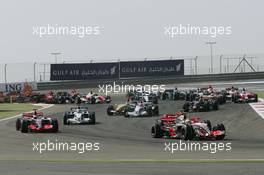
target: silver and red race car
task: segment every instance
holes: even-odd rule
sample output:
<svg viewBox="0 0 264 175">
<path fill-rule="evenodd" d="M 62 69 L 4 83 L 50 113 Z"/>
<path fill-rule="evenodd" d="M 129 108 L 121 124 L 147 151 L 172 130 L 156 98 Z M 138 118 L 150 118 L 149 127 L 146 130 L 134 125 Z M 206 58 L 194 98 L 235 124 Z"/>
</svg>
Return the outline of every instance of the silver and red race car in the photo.
<svg viewBox="0 0 264 175">
<path fill-rule="evenodd" d="M 107 96 L 91 93 L 86 94 L 88 95 L 80 95 L 77 101 L 79 102 L 76 102 L 80 104 L 81 103 L 95 104 L 108 103 L 110 103 L 112 101 L 110 96 L 107 95 Z"/>
<path fill-rule="evenodd" d="M 258 102 L 258 95 L 255 93 L 247 91 L 243 88 L 244 89 L 240 89 L 233 87 L 229 88 L 226 88 L 227 100 L 231 101 L 235 103 L 237 103 Z"/>
<path fill-rule="evenodd" d="M 58 132 L 59 128 L 58 125 L 58 121 L 56 118 L 52 118 L 44 115 L 43 112 L 38 112 L 38 111 L 34 109 L 34 112 L 32 112 L 24 113 L 20 119 L 19 117 L 16 121 L 16 129 L 17 131 L 21 131 L 22 133 L 35 132 Z"/>
<path fill-rule="evenodd" d="M 233 99 L 234 97 L 234 102 L 237 103 L 241 103 L 254 102 L 258 102 L 258 95 L 254 93 L 246 91 L 245 89 L 241 90 L 238 90 L 236 94 L 235 92 Z"/>
<path fill-rule="evenodd" d="M 154 124 L 151 129 L 151 131 L 152 137 L 157 138 L 172 138 L 186 140 L 203 140 L 201 139 L 210 140 L 221 140 L 225 138 L 226 134 L 226 130 L 224 125 L 222 124 L 218 124 L 212 127 L 212 123 L 208 120 L 204 121 L 199 118 L 200 117 L 195 117 L 187 118 L 185 114 L 180 112 L 179 112 L 175 114 L 167 114 L 163 115 L 160 119 L 156 120 Z"/>
</svg>

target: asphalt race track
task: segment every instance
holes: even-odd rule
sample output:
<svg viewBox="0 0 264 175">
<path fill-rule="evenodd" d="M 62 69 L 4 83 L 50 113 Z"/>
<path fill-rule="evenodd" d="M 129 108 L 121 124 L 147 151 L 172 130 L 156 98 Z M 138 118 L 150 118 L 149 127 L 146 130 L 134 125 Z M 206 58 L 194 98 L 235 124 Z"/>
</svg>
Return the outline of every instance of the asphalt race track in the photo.
<svg viewBox="0 0 264 175">
<path fill-rule="evenodd" d="M 96 105 L 87 105 L 90 110 L 96 112 L 97 125 L 65 126 L 62 124 L 62 120 L 64 112 L 74 105 L 57 105 L 44 111 L 47 114 L 58 118 L 60 123 L 60 132 L 55 134 L 51 133 L 33 133 L 23 134 L 15 130 L 15 119 L 12 119 L 0 122 L 0 174 L 88 174 L 171 174 L 175 172 L 183 174 L 189 174 L 193 172 L 197 174 L 264 174 L 264 165 L 263 161 L 264 157 L 264 120 L 254 112 L 248 104 L 227 104 L 220 106 L 218 111 L 187 114 L 190 116 L 199 116 L 204 119 L 210 119 L 212 123 L 222 123 L 226 126 L 227 134 L 226 139 L 222 141 L 212 141 L 216 143 L 222 142 L 224 144 L 231 143 L 231 150 L 217 151 L 214 154 L 209 151 L 183 151 L 177 150 L 172 153 L 165 149 L 165 143 L 175 143 L 179 144 L 180 140 L 166 139 L 155 139 L 151 137 L 150 129 L 154 121 L 159 117 L 136 118 L 125 118 L 122 116 L 107 116 L 106 112 L 107 104 L 100 104 Z M 47 142 L 47 140 L 52 142 L 99 143 L 100 147 L 98 151 L 93 150 L 82 153 L 78 153 L 78 151 L 45 151 L 41 154 L 33 148 L 32 144 L 38 142 Z M 159 105 L 160 113 L 173 113 L 181 109 L 183 102 L 179 101 L 159 101 Z M 118 96 L 113 96 L 113 103 L 124 103 L 125 98 L 122 94 Z M 213 143 L 210 141 L 195 141 L 201 143 Z"/>
<path fill-rule="evenodd" d="M 215 163 L 82 163 L 48 162 L 23 162 L 11 161 L 5 161 L 1 163 L 1 174 L 9 175 L 18 174 L 22 175 L 35 174 L 61 175 L 84 174 L 114 175 L 119 174 L 128 174 L 132 175 L 145 174 L 151 175 L 170 174 L 196 174 L 200 175 L 221 174 L 263 174 L 263 163 L 221 163 L 223 164 Z"/>
</svg>

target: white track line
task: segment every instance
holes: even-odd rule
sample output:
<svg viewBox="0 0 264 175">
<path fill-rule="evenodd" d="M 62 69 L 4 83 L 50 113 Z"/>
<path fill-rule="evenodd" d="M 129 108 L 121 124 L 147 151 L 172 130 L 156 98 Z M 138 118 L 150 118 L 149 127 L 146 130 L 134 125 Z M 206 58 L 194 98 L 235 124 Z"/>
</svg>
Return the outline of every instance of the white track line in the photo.
<svg viewBox="0 0 264 175">
<path fill-rule="evenodd" d="M 259 98 L 259 102 L 255 103 L 251 103 L 249 104 L 253 109 L 253 111 L 254 109 L 256 113 L 264 119 L 264 100 L 261 98 Z"/>
<path fill-rule="evenodd" d="M 0 119 L 0 122 L 8 120 L 15 118 L 16 118 L 22 115 L 22 113 L 11 117 L 10 117 L 2 119 Z M 38 110 L 42 110 L 53 107 L 55 105 L 53 104 L 49 104 L 51 105 L 42 104 L 46 106 Z M 38 106 L 43 106 L 40 104 L 32 104 Z"/>
</svg>

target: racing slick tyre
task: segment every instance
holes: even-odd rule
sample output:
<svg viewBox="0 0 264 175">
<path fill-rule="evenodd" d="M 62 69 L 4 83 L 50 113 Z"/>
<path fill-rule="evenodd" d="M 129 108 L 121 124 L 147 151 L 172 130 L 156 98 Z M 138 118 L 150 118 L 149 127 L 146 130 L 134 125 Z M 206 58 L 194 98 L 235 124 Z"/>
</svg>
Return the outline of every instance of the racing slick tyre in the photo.
<svg viewBox="0 0 264 175">
<path fill-rule="evenodd" d="M 189 101 L 195 101 L 195 100 L 197 96 L 196 94 L 190 94 L 190 98 Z"/>
<path fill-rule="evenodd" d="M 222 95 L 221 97 L 220 95 L 217 99 L 218 104 L 222 105 L 224 103 Z"/>
<path fill-rule="evenodd" d="M 67 99 L 64 97 L 62 97 L 60 101 L 60 104 L 66 104 L 67 103 Z"/>
<path fill-rule="evenodd" d="M 233 98 L 234 103 L 238 103 L 238 96 L 236 95 L 234 95 Z"/>
<path fill-rule="evenodd" d="M 226 100 L 224 95 L 223 95 L 219 97 L 218 100 L 219 104 L 221 105 L 226 103 Z"/>
<path fill-rule="evenodd" d="M 16 121 L 16 129 L 18 132 L 21 128 L 21 119 L 19 117 Z"/>
<path fill-rule="evenodd" d="M 185 125 L 185 126 L 181 128 L 181 139 L 184 140 L 189 140 L 193 139 L 193 130 L 191 126 L 192 125 Z"/>
<path fill-rule="evenodd" d="M 226 131 L 225 126 L 222 124 L 218 124 L 212 128 L 214 129 L 212 130 L 215 130 Z M 223 140 L 225 136 L 225 134 L 217 136 L 214 138 L 217 140 Z"/>
<path fill-rule="evenodd" d="M 91 123 L 89 124 L 95 125 L 96 123 L 96 121 L 95 112 L 93 112 L 89 115 L 91 115 Z"/>
<path fill-rule="evenodd" d="M 52 132 L 54 132 L 54 133 L 58 132 L 59 128 L 58 127 L 58 120 L 56 119 L 52 119 L 51 124 L 53 125 Z"/>
<path fill-rule="evenodd" d="M 114 106 L 113 105 L 109 105 L 107 108 L 107 114 L 110 116 L 114 115 L 113 114 L 112 110 L 114 110 Z"/>
<path fill-rule="evenodd" d="M 96 99 L 97 98 L 93 97 L 91 99 L 91 104 L 95 104 L 96 103 Z"/>
<path fill-rule="evenodd" d="M 205 120 L 204 123 L 206 123 L 209 130 L 211 131 L 212 129 L 212 125 L 210 120 Z"/>
<path fill-rule="evenodd" d="M 59 104 L 59 100 L 55 98 L 56 99 L 54 99 L 48 103 L 55 104 Z"/>
<path fill-rule="evenodd" d="M 23 133 L 28 133 L 29 129 L 28 127 L 29 125 L 29 121 L 27 120 L 22 120 L 21 131 Z"/>
<path fill-rule="evenodd" d="M 69 125 L 68 118 L 69 118 L 68 115 L 65 114 L 63 120 L 64 125 Z"/>
<path fill-rule="evenodd" d="M 185 101 L 190 101 L 190 94 L 187 93 L 185 96 Z"/>
<path fill-rule="evenodd" d="M 207 102 L 204 102 L 203 106 L 203 110 L 206 112 L 210 111 L 210 106 L 209 102 L 205 101 Z"/>
<path fill-rule="evenodd" d="M 231 102 L 234 102 L 235 100 L 235 95 L 233 93 L 231 97 Z"/>
<path fill-rule="evenodd" d="M 195 131 L 193 127 L 191 126 L 193 125 L 187 125 L 187 129 L 189 130 L 188 133 L 188 140 L 193 140 L 195 136 Z"/>
<path fill-rule="evenodd" d="M 155 106 L 153 111 L 153 115 L 159 116 L 159 107 L 157 106 Z"/>
<path fill-rule="evenodd" d="M 190 106 L 189 102 L 185 102 L 183 106 L 184 113 L 185 112 L 189 112 L 189 108 Z"/>
<path fill-rule="evenodd" d="M 226 130 L 224 124 L 220 123 L 222 124 L 218 124 L 219 128 L 219 130 L 224 131 Z"/>
<path fill-rule="evenodd" d="M 218 110 L 218 103 L 219 102 L 215 101 L 213 103 L 213 110 Z"/>
<path fill-rule="evenodd" d="M 151 134 L 153 138 L 161 138 L 163 135 L 163 133 L 160 125 L 158 124 L 156 124 L 152 126 L 151 130 Z"/>
<path fill-rule="evenodd" d="M 126 108 L 124 111 L 124 117 L 127 118 L 129 117 L 128 110 Z"/>
<path fill-rule="evenodd" d="M 188 132 L 186 127 L 182 127 L 181 130 L 181 139 L 184 140 L 188 140 Z"/>
<path fill-rule="evenodd" d="M 223 96 L 223 104 L 225 104 L 227 100 L 227 97 L 225 93 Z"/>
<path fill-rule="evenodd" d="M 173 99 L 174 101 L 179 100 L 179 94 L 178 93 L 174 93 L 173 95 Z"/>
<path fill-rule="evenodd" d="M 124 117 L 127 118 L 129 117 L 128 111 L 125 111 L 124 113 Z"/>
<path fill-rule="evenodd" d="M 147 115 L 151 117 L 153 115 L 152 106 L 148 106 L 150 107 L 147 107 L 146 112 L 147 110 Z"/>
<path fill-rule="evenodd" d="M 80 102 L 82 102 L 80 97 L 79 96 L 75 98 L 75 104 L 79 104 L 78 105 L 82 103 Z"/>
<path fill-rule="evenodd" d="M 105 98 L 105 102 L 107 103 L 111 103 L 111 97 L 107 95 Z"/>
<path fill-rule="evenodd" d="M 59 97 L 56 101 L 57 104 L 63 104 L 63 100 L 60 98 Z"/>
<path fill-rule="evenodd" d="M 167 94 L 166 93 L 162 93 L 161 98 L 162 100 L 166 100 L 167 98 Z"/>
</svg>

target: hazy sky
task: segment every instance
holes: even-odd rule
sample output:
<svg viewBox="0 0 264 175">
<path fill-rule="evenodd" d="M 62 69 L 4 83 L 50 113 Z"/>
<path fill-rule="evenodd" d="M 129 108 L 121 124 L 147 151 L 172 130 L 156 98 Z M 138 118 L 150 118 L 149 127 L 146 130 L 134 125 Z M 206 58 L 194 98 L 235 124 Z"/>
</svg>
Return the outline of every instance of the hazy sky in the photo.
<svg viewBox="0 0 264 175">
<path fill-rule="evenodd" d="M 118 58 L 136 58 L 169 56 L 194 55 L 202 55 L 209 54 L 209 46 L 203 43 L 209 40 L 217 41 L 214 51 L 215 54 L 263 53 L 264 33 L 264 2 L 260 0 L 186 0 L 179 1 L 175 0 L 81 0 L 22 0 L 7 0 L 0 3 L 0 19 L 1 23 L 0 36 L 0 62 L 34 62 L 32 61 L 45 62 L 54 61 L 53 57 L 48 53 L 55 51 L 63 52 L 63 60 L 74 60 L 92 58 L 106 60 L 110 60 Z M 164 26 L 180 25 L 178 24 L 200 26 L 231 26 L 233 31 L 231 35 L 214 38 L 207 36 L 184 36 L 169 38 L 164 35 Z M 83 38 L 79 38 L 75 36 L 50 36 L 41 38 L 33 35 L 33 26 L 42 26 L 49 24 L 53 25 L 84 26 L 91 26 L 96 25 L 100 26 L 101 35 L 97 36 L 87 36 Z"/>
</svg>

